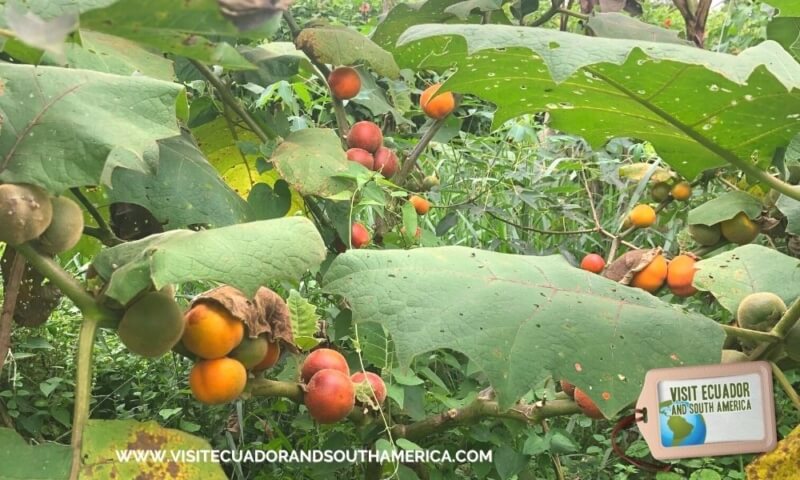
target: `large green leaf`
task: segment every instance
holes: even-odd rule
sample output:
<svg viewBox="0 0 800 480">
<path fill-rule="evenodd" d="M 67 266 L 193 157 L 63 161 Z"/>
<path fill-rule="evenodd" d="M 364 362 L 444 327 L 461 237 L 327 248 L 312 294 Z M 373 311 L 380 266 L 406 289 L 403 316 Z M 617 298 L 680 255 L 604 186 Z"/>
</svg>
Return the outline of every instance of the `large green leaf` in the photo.
<svg viewBox="0 0 800 480">
<path fill-rule="evenodd" d="M 0 181 L 34 183 L 57 194 L 71 187 L 99 184 L 108 160 L 118 163 L 125 157 L 130 167 L 146 171 L 151 168 L 143 158 L 146 151 L 156 147 L 156 140 L 180 134 L 176 118 L 176 102 L 186 103 L 182 86 L 141 76 L 119 76 L 90 71 L 22 65 L 0 64 Z"/>
<path fill-rule="evenodd" d="M 247 223 L 198 232 L 177 230 L 105 250 L 95 258 L 95 268 L 100 276 L 108 280 L 106 295 L 124 305 L 150 286 L 160 289 L 166 285 L 194 281 L 215 281 L 233 286 L 252 296 L 259 287 L 273 281 L 296 281 L 309 269 L 318 267 L 325 258 L 325 246 L 313 223 L 304 217 L 285 218 Z"/>
<path fill-rule="evenodd" d="M 800 4 L 795 0 L 766 0 L 765 4 L 766 3 L 778 9 L 781 16 L 800 16 Z"/>
<path fill-rule="evenodd" d="M 212 41 L 209 37 L 230 37 L 265 38 L 271 36 L 277 28 L 281 17 L 277 16 L 258 29 L 242 33 L 222 15 L 217 0 L 183 0 L 179 2 L 166 2 L 162 0 L 120 0 L 104 8 L 92 10 L 81 15 L 81 27 L 120 36 L 159 50 L 192 58 L 208 63 L 218 64 L 230 69 L 246 69 L 255 68 L 229 43 Z"/>
<path fill-rule="evenodd" d="M 304 195 L 314 195 L 326 197 L 331 197 L 352 187 L 351 182 L 339 177 L 349 171 L 366 171 L 366 168 L 355 162 L 348 161 L 336 133 L 329 129 L 304 129 L 291 134 L 285 140 L 275 151 L 271 160 L 275 165 L 282 178 L 288 182 L 292 188 Z"/>
<path fill-rule="evenodd" d="M 696 264 L 697 270 L 694 279 L 694 285 L 700 289 L 710 291 L 724 308 L 731 312 L 735 312 L 741 300 L 747 295 L 757 292 L 771 292 L 780 296 L 788 304 L 800 295 L 800 260 L 785 255 L 773 249 L 757 245 L 746 245 L 701 261 Z"/>
<path fill-rule="evenodd" d="M 628 15 L 616 12 L 610 13 L 596 13 L 591 15 L 586 24 L 587 28 L 596 36 L 610 38 L 644 40 L 665 43 L 671 43 L 683 45 L 687 45 L 691 43 L 679 37 L 677 31 L 665 29 L 639 20 Z"/>
<path fill-rule="evenodd" d="M 80 473 L 80 479 L 93 480 L 121 479 L 224 480 L 228 478 L 220 464 L 201 457 L 195 460 L 190 458 L 180 459 L 181 452 L 211 451 L 211 447 L 207 440 L 195 436 L 179 430 L 163 428 L 155 422 L 140 423 L 133 420 L 90 420 L 85 429 L 83 445 L 83 467 Z M 134 452 L 140 455 L 148 455 L 147 460 L 139 461 L 133 456 Z M 131 454 L 129 461 L 122 461 L 118 455 Z M 151 455 L 160 455 L 163 451 L 164 459 L 154 459 Z"/>
<path fill-rule="evenodd" d="M 188 135 L 184 135 L 160 141 L 157 174 L 147 174 L 127 169 L 117 168 L 112 177 L 112 188 L 108 194 L 112 201 L 138 204 L 148 209 L 166 229 L 185 228 L 192 225 L 202 225 L 218 227 L 241 223 L 248 219 L 249 208 L 246 202 L 224 182 L 215 169 L 207 161 Z"/>
<path fill-rule="evenodd" d="M 787 224 L 786 231 L 795 235 L 800 235 L 800 202 L 784 195 L 781 195 L 776 204 L 777 208 L 781 211 L 781 213 L 787 217 Z M 799 186 L 794 188 L 800 190 Z"/>
<path fill-rule="evenodd" d="M 632 137 L 651 141 L 661 156 L 682 175 L 693 178 L 704 170 L 726 164 L 727 158 L 754 159 L 763 167 L 771 162 L 776 148 L 785 146 L 800 128 L 800 66 L 777 43 L 766 41 L 735 56 L 679 45 L 631 40 L 593 38 L 553 30 L 504 26 L 444 25 L 419 25 L 406 31 L 398 41 L 395 57 L 401 65 L 413 68 L 458 69 L 443 87 L 456 92 L 475 94 L 496 104 L 495 125 L 522 114 L 549 110 L 554 128 L 583 136 L 596 147 L 615 137 Z"/>
<path fill-rule="evenodd" d="M 365 63 L 382 76 L 397 78 L 400 74 L 399 68 L 391 54 L 360 33 L 350 28 L 337 26 L 326 26 L 322 27 L 308 28 L 302 30 L 296 39 L 297 45 L 305 51 L 311 53 L 320 62 L 336 65 L 353 65 L 361 63 Z"/>
<path fill-rule="evenodd" d="M 72 451 L 69 446 L 56 444 L 45 444 L 33 447 L 27 444 L 14 430 L 6 428 L 0 428 L 0 480 L 66 480 L 69 476 Z"/>
<path fill-rule="evenodd" d="M 350 251 L 337 257 L 324 277 L 324 290 L 344 297 L 352 308 L 354 322 L 380 322 L 391 335 L 400 365 L 408 366 L 414 356 L 440 348 L 450 348 L 464 353 L 486 373 L 503 407 L 507 407 L 548 375 L 569 380 L 588 393 L 607 416 L 613 416 L 638 397 L 646 371 L 653 368 L 718 362 L 724 334 L 716 321 L 671 306 L 641 290 L 630 288 L 574 267 L 560 256 L 541 257 L 510 255 L 459 247 L 444 247 L 397 251 Z"/>
<path fill-rule="evenodd" d="M 691 210 L 688 215 L 688 224 L 693 225 L 698 224 L 710 226 L 733 218 L 743 211 L 750 219 L 755 219 L 761 214 L 762 206 L 761 202 L 756 198 L 746 192 L 738 191 L 729 191 Z"/>
</svg>

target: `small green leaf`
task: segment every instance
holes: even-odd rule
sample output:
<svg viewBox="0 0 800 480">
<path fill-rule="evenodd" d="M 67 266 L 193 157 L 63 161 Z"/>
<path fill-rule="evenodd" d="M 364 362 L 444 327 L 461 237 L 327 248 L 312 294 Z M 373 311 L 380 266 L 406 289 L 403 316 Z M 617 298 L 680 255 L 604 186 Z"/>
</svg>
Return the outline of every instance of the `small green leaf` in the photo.
<svg viewBox="0 0 800 480">
<path fill-rule="evenodd" d="M 404 438 L 398 438 L 395 443 L 400 448 L 404 450 L 424 450 L 419 445 Z"/>
<path fill-rule="evenodd" d="M 314 337 L 318 330 L 318 324 L 320 317 L 316 310 L 316 306 L 312 304 L 297 291 L 292 289 L 287 299 L 287 304 L 290 314 L 291 327 L 293 336 L 298 347 L 302 349 L 314 348 L 320 341 Z M 304 339 L 304 345 L 298 344 L 298 339 Z"/>
<path fill-rule="evenodd" d="M 782 195 L 778 200 L 776 206 L 787 218 L 788 223 L 786 229 L 787 232 L 796 235 L 800 235 L 800 202 L 784 195 Z M 796 190 L 800 190 L 800 187 L 795 187 Z"/>
<path fill-rule="evenodd" d="M 416 232 L 418 225 L 418 215 L 413 205 L 409 202 L 405 202 L 402 208 L 402 212 L 403 226 L 404 230 L 403 235 L 408 242 L 413 242 L 415 239 Z"/>
<path fill-rule="evenodd" d="M 257 183 L 251 190 L 248 199 L 248 203 L 251 209 L 253 220 L 265 220 L 283 217 L 290 211 L 292 200 L 292 195 L 288 183 L 283 180 L 277 180 L 273 188 L 264 183 Z"/>
<path fill-rule="evenodd" d="M 511 447 L 504 444 L 494 452 L 494 464 L 500 479 L 505 480 L 509 479 L 521 472 L 528 462 L 528 458 Z"/>
<path fill-rule="evenodd" d="M 688 224 L 693 225 L 699 224 L 710 226 L 733 218 L 743 211 L 751 220 L 757 218 L 761 213 L 762 205 L 759 200 L 746 192 L 738 191 L 729 191 L 691 210 L 688 215 Z"/>
</svg>

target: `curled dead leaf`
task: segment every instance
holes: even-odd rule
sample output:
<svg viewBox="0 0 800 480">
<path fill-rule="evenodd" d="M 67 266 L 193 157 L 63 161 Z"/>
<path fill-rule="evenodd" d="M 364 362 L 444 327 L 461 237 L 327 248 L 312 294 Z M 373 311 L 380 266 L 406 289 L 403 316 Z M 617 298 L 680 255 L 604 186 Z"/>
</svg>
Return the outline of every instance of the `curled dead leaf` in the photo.
<svg viewBox="0 0 800 480">
<path fill-rule="evenodd" d="M 607 278 L 625 285 L 629 285 L 634 275 L 642 270 L 653 261 L 656 257 L 662 253 L 661 247 L 648 250 L 634 250 L 627 252 L 609 265 L 606 269 L 603 274 Z"/>
</svg>

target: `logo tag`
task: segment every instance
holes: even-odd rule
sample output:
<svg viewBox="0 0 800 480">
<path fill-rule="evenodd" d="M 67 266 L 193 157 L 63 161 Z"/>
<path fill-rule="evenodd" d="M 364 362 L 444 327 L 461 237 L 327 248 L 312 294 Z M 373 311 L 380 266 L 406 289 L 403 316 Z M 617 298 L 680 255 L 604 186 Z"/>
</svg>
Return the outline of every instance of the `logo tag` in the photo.
<svg viewBox="0 0 800 480">
<path fill-rule="evenodd" d="M 637 425 L 655 459 L 670 459 L 764 452 L 774 449 L 777 441 L 772 375 L 769 363 L 760 361 L 702 366 L 656 369 L 646 374 L 643 390 L 637 402 Z"/>
</svg>

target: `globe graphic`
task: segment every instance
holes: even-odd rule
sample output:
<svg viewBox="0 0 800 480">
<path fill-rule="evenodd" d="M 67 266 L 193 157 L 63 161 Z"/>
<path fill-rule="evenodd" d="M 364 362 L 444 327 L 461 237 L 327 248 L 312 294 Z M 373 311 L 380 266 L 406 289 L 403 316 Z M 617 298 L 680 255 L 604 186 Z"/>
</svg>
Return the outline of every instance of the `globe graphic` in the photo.
<svg viewBox="0 0 800 480">
<path fill-rule="evenodd" d="M 704 418 L 701 414 L 671 415 L 671 404 L 660 409 L 660 432 L 662 445 L 666 447 L 696 445 L 700 445 L 705 443 L 706 433 L 706 424 Z"/>
</svg>

